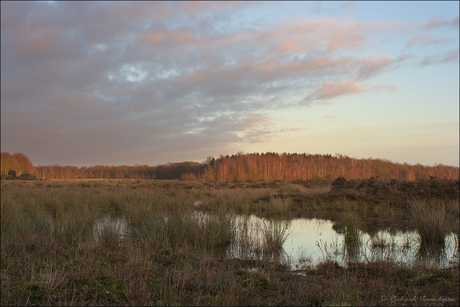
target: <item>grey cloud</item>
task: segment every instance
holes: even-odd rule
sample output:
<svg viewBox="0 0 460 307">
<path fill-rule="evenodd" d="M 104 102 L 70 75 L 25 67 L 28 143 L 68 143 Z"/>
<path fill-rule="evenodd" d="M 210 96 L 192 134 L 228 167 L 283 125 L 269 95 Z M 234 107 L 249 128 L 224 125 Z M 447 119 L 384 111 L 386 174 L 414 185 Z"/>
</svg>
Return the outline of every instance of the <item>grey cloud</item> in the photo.
<svg viewBox="0 0 460 307">
<path fill-rule="evenodd" d="M 459 16 L 454 17 L 450 20 L 447 20 L 442 16 L 439 17 L 435 15 L 431 17 L 429 21 L 423 25 L 422 26 L 423 29 L 429 29 L 441 27 L 446 27 L 458 30 L 459 26 Z"/>
<path fill-rule="evenodd" d="M 455 49 L 457 50 L 452 50 L 445 53 L 441 59 L 440 61 L 443 63 L 455 62 L 458 61 L 459 55 L 459 49 Z"/>
<path fill-rule="evenodd" d="M 368 55 L 364 56 L 357 70 L 357 75 L 359 79 L 366 79 L 373 75 L 383 71 L 395 65 L 399 61 L 403 61 L 404 59 L 399 60 L 392 57 L 384 53 L 382 53 L 379 57 L 372 55 Z"/>
<path fill-rule="evenodd" d="M 459 49 L 454 49 L 456 50 L 451 50 L 444 53 L 437 53 L 439 54 L 425 56 L 425 58 L 421 61 L 419 63 L 420 66 L 436 65 L 439 64 L 454 63 L 458 62 L 459 54 Z"/>
<path fill-rule="evenodd" d="M 40 163 L 72 163 L 56 157 L 65 156 L 77 163 L 110 163 L 129 156 L 130 162 L 140 158 L 144 164 L 147 156 L 168 158 L 167 152 L 213 152 L 239 144 L 265 141 L 278 134 L 265 110 L 298 106 L 303 97 L 315 95 L 317 102 L 352 91 L 319 94 L 319 84 L 345 79 L 353 82 L 365 80 L 394 67 L 405 59 L 388 55 L 356 57 L 347 54 L 348 50 L 368 46 L 372 31 L 381 31 L 381 26 L 326 20 L 288 22 L 264 27 L 262 23 L 255 25 L 237 25 L 238 11 L 248 7 L 260 7 L 254 3 L 229 3 L 119 2 L 59 2 L 55 5 L 30 2 L 2 2 L 1 23 L 1 47 L 2 149 L 38 153 Z M 305 31 L 319 31 L 320 35 L 307 36 Z"/>
<path fill-rule="evenodd" d="M 448 44 L 452 42 L 452 40 L 450 39 L 446 39 L 441 37 L 437 37 L 429 35 L 421 35 L 412 38 L 406 42 L 405 47 L 410 47 L 415 45 L 426 44 Z"/>
</svg>

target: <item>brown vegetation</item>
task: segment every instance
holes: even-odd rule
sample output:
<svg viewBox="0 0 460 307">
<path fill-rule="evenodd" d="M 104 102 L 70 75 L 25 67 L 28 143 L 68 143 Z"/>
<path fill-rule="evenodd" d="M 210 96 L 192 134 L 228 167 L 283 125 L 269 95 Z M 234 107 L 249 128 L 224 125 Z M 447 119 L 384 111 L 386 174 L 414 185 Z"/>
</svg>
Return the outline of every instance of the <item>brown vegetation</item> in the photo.
<svg viewBox="0 0 460 307">
<path fill-rule="evenodd" d="M 290 201 L 288 215 L 292 217 L 311 217 L 329 219 L 337 223 L 338 230 L 347 224 L 343 217 L 349 214 L 356 214 L 360 221 L 361 229 L 373 234 L 380 229 L 401 230 L 414 230 L 418 228 L 412 223 L 408 223 L 408 218 L 411 213 L 411 204 L 416 200 L 446 204 L 446 214 L 458 217 L 459 185 L 459 180 L 436 179 L 412 181 L 398 180 L 382 181 L 375 178 L 356 180 L 347 180 L 341 176 L 331 183 L 319 180 L 315 181 L 302 181 L 289 183 L 291 188 L 285 185 L 276 193 L 255 200 L 251 213 L 263 216 L 286 215 L 285 210 L 280 210 L 271 205 L 272 199 L 286 200 Z M 315 193 L 302 192 L 302 188 L 317 192 Z M 285 183 L 279 182 L 265 184 L 276 184 L 280 187 Z M 264 185 L 254 183 L 253 187 L 261 187 Z"/>
<path fill-rule="evenodd" d="M 356 242 L 354 229 L 364 217 L 373 216 L 380 220 L 391 220 L 401 212 L 410 212 L 410 202 L 398 201 L 399 196 L 425 198 L 437 195 L 444 201 L 446 211 L 458 216 L 458 181 L 427 181 L 391 183 L 377 180 L 351 181 L 340 179 L 331 183 L 326 181 L 280 182 L 207 182 L 167 180 L 95 181 L 1 181 L 1 305 L 297 305 L 311 306 L 328 305 L 458 306 L 459 288 L 459 272 L 458 265 L 448 269 L 435 269 L 423 267 L 408 268 L 389 261 L 381 261 L 362 264 L 351 262 L 346 269 L 328 260 L 297 275 L 275 258 L 266 257 L 260 260 L 227 258 L 221 249 L 234 239 L 233 226 L 225 216 L 228 212 L 269 216 L 288 217 L 295 213 L 307 216 L 319 215 L 334 217 L 340 222 L 340 215 L 348 217 L 341 221 L 349 234 L 347 244 L 353 246 Z M 263 252 L 276 252 L 285 236 L 283 223 L 264 227 L 265 245 L 261 247 Z M 95 222 L 106 216 L 125 218 L 131 230 L 126 234 L 120 234 L 107 227 L 98 229 L 93 236 Z M 215 218 L 205 224 L 191 218 L 196 210 L 215 212 Z M 407 224 L 407 218 L 398 220 Z"/>
</svg>

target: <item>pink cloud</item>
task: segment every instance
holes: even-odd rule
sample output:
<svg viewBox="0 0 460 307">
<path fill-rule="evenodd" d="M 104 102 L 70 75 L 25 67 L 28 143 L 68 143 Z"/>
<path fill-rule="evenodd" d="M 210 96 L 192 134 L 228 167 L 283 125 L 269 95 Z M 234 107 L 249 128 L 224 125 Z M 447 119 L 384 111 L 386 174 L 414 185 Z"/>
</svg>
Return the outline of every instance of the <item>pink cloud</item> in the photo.
<svg viewBox="0 0 460 307">
<path fill-rule="evenodd" d="M 293 52 L 299 50 L 299 48 L 301 44 L 300 42 L 292 41 L 294 40 L 290 40 L 282 43 L 278 48 L 282 53 L 286 53 Z"/>
<path fill-rule="evenodd" d="M 339 83 L 327 81 L 322 84 L 321 88 L 316 91 L 314 95 L 315 95 L 316 99 L 327 99 L 342 95 L 364 91 L 367 87 L 359 85 L 355 82 L 339 82 Z"/>
<path fill-rule="evenodd" d="M 18 22 L 9 18 L 2 18 L 2 43 L 5 38 L 11 44 L 11 48 L 16 52 L 23 53 L 35 53 L 33 52 L 45 53 L 56 49 L 59 44 L 59 39 L 60 31 L 57 29 L 49 25 L 36 25 Z"/>
<path fill-rule="evenodd" d="M 380 56 L 372 55 L 365 55 L 360 62 L 357 70 L 359 78 L 366 78 L 374 74 L 392 66 L 397 62 L 394 58 L 382 52 Z"/>
<path fill-rule="evenodd" d="M 61 145 L 71 141 L 80 148 L 113 149 L 112 142 L 126 149 L 150 142 L 152 152 L 159 148 L 171 152 L 171 148 L 186 150 L 184 146 L 210 148 L 245 142 L 263 141 L 278 133 L 263 112 L 297 105 L 307 96 L 306 104 L 331 104 L 328 100 L 343 96 L 381 90 L 394 91 L 396 86 L 366 83 L 367 79 L 397 66 L 405 57 L 382 52 L 386 46 L 374 43 L 400 33 L 410 47 L 424 41 L 436 43 L 436 37 L 429 41 L 430 36 L 411 37 L 412 32 L 394 23 L 357 22 L 351 19 L 316 19 L 291 18 L 274 24 L 270 20 L 241 23 L 234 14 L 240 6 L 256 6 L 260 4 L 217 2 L 210 3 L 192 2 L 80 3 L 60 2 L 53 6 L 37 2 L 22 3 L 2 2 L 2 40 L 2 115 L 14 114 L 7 121 L 1 139 L 15 139 L 15 144 L 28 143 L 20 139 L 3 136 L 26 135 L 30 130 L 51 139 L 54 134 Z M 458 49 L 438 55 L 434 60 L 448 62 L 458 61 Z M 367 47 L 380 48 L 378 55 L 364 55 Z M 28 126 L 17 132 L 17 118 Z M 31 110 L 28 116 L 21 115 L 20 109 Z M 52 144 L 44 142 L 43 146 L 53 151 Z M 444 20 L 434 20 L 433 24 L 442 24 Z M 69 127 L 75 130 L 69 139 Z M 125 141 L 117 143 L 121 135 Z M 65 137 L 58 131 L 67 131 Z M 44 123 L 49 126 L 40 130 Z M 354 7 L 348 4 L 343 9 Z"/>
<path fill-rule="evenodd" d="M 342 82 L 324 81 L 321 85 L 313 94 L 304 101 L 307 105 L 311 105 L 312 103 L 331 104 L 327 100 L 335 97 L 369 91 L 377 91 L 385 89 L 393 93 L 396 89 L 395 85 L 390 85 L 382 84 L 384 85 L 377 84 L 373 86 L 369 86 L 365 84 L 360 84 L 352 81 L 348 82 Z"/>
<path fill-rule="evenodd" d="M 306 20 L 290 18 L 285 20 L 278 28 L 275 36 L 271 35 L 264 36 L 264 42 L 267 38 L 270 40 L 275 40 L 281 43 L 277 49 L 285 52 L 300 51 L 312 49 L 312 45 L 315 49 L 326 48 L 332 51 L 339 49 L 358 48 L 369 44 L 369 40 L 364 36 L 368 33 L 376 30 L 380 27 L 375 24 L 358 23 L 348 19 L 336 20 L 326 19 L 310 20 Z"/>
</svg>

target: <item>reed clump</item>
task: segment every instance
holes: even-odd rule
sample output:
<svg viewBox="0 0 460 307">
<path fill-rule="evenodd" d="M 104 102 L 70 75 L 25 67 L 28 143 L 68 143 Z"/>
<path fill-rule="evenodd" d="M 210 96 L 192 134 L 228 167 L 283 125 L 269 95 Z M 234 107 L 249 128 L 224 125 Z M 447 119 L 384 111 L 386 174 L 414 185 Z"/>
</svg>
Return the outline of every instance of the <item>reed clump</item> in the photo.
<svg viewBox="0 0 460 307">
<path fill-rule="evenodd" d="M 118 218 L 105 216 L 105 217 L 99 220 L 94 223 L 93 231 L 96 241 L 103 246 L 107 248 L 115 248 L 119 246 L 126 238 L 127 230 L 127 221 L 123 218 Z"/>
<path fill-rule="evenodd" d="M 225 247 L 229 245 L 234 242 L 236 235 L 236 231 L 233 220 L 225 213 L 219 213 L 221 214 L 209 216 L 198 225 L 199 233 L 196 234 L 196 240 L 200 242 L 202 247 L 209 249 Z"/>
<path fill-rule="evenodd" d="M 132 239 L 138 242 L 144 242 L 156 248 L 165 246 L 176 247 L 189 245 L 196 248 L 207 250 L 227 246 L 234 241 L 236 231 L 231 219 L 226 214 L 212 215 L 185 213 L 151 212 L 144 214 L 136 220 L 128 218 L 129 229 L 130 228 L 128 236 Z"/>
<path fill-rule="evenodd" d="M 358 259 L 361 246 L 362 246 L 362 234 L 360 230 L 360 220 L 358 214 L 351 212 L 347 212 L 343 218 L 342 225 L 342 229 L 344 237 L 344 248 L 343 253 L 348 262 L 355 261 Z"/>
<path fill-rule="evenodd" d="M 289 231 L 288 233 L 289 225 L 289 221 L 284 220 L 280 221 L 270 220 L 272 221 L 265 221 L 263 227 L 262 231 L 263 241 L 263 248 L 264 254 L 269 255 L 278 255 L 282 252 L 283 248 L 283 244 L 285 243 L 289 236 Z"/>
<path fill-rule="evenodd" d="M 410 219 L 414 226 L 420 238 L 420 242 L 421 246 L 434 247 L 440 247 L 444 246 L 445 237 L 449 232 L 453 230 L 454 222 L 452 216 L 448 215 L 446 204 L 443 200 L 436 199 L 424 200 L 415 199 L 411 201 L 409 205 Z"/>
</svg>

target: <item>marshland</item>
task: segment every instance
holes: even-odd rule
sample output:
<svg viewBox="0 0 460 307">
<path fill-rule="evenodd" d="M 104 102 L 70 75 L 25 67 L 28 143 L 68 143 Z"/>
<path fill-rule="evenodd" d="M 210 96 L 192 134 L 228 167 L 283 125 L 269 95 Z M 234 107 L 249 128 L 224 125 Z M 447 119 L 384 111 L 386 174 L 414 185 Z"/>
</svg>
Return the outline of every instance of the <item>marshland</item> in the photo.
<svg viewBox="0 0 460 307">
<path fill-rule="evenodd" d="M 349 180 L 342 177 L 335 180 L 210 182 L 195 180 L 1 180 L 1 306 L 16 305 L 343 305 L 405 305 L 454 306 L 459 304 L 459 180 L 440 179 L 408 181 L 371 179 Z"/>
<path fill-rule="evenodd" d="M 0 217 L 1 255 L 0 306 L 251 306 L 255 305 L 312 306 L 459 306 L 459 180 L 460 176 L 459 85 L 459 1 L 1 1 L 0 180 Z"/>
</svg>

